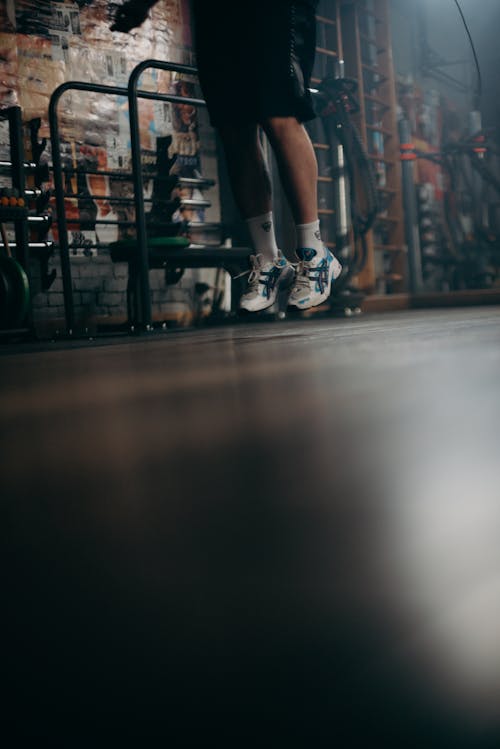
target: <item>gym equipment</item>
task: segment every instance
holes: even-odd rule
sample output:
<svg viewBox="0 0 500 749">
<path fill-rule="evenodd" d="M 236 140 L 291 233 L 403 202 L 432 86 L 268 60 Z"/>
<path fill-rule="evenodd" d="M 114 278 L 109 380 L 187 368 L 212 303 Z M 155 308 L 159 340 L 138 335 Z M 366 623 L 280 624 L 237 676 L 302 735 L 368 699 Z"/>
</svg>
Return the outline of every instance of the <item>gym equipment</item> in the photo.
<svg viewBox="0 0 500 749">
<path fill-rule="evenodd" d="M 9 132 L 10 161 L 0 161 L 0 170 L 10 175 L 11 187 L 3 187 L 0 191 L 0 234 L 3 242 L 0 251 L 0 328 L 2 336 L 9 335 L 13 332 L 26 334 L 31 332 L 31 299 L 28 273 L 30 247 L 28 229 L 28 211 L 26 206 L 25 179 L 25 169 L 36 169 L 36 164 L 25 162 L 24 153 L 21 108 L 14 106 L 0 111 L 0 119 L 8 120 Z M 12 224 L 15 232 L 15 241 L 11 246 L 4 223 Z M 12 250 L 15 246 L 15 258 Z"/>
<path fill-rule="evenodd" d="M 474 111 L 469 134 L 457 141 L 445 143 L 439 152 L 430 153 L 417 150 L 410 142 L 408 122 L 401 120 L 401 157 L 403 164 L 406 215 L 412 219 L 407 229 L 410 263 L 414 254 L 415 273 L 421 263 L 425 273 L 429 267 L 442 269 L 443 276 L 442 281 L 447 290 L 490 288 L 500 274 L 500 224 L 491 213 L 486 187 L 496 194 L 493 206 L 497 204 L 500 193 L 500 183 L 495 172 L 495 163 L 500 155 L 500 151 L 489 135 L 482 130 L 480 120 Z M 420 192 L 420 237 L 413 207 L 416 200 L 411 166 L 416 159 L 424 159 L 439 165 L 448 179 L 449 188 L 445 191 L 444 206 L 444 217 L 448 232 L 437 232 L 431 221 L 425 226 L 424 195 Z M 420 243 L 425 252 L 420 253 Z"/>
<path fill-rule="evenodd" d="M 335 178 L 333 194 L 335 223 L 335 251 L 343 265 L 343 272 L 335 284 L 329 302 L 331 313 L 358 314 L 364 295 L 360 290 L 348 286 L 348 281 L 361 271 L 367 261 L 366 234 L 373 226 L 379 209 L 375 175 L 372 163 L 351 117 L 360 110 L 355 95 L 358 84 L 354 79 L 346 78 L 342 61 L 337 61 L 335 76 L 323 78 L 316 92 L 316 108 L 329 146 L 332 174 Z"/>
<path fill-rule="evenodd" d="M 25 206 L 25 202 L 24 197 L 20 195 L 19 191 L 15 188 L 4 188 L 6 187 L 0 189 L 0 207 L 5 208 L 22 208 Z"/>
<path fill-rule="evenodd" d="M 411 135 L 409 123 L 404 118 L 399 120 L 399 132 L 401 147 L 403 202 L 405 209 L 405 234 L 408 252 L 409 290 L 414 294 L 422 291 L 423 286 L 421 249 L 418 228 L 418 212 L 415 187 L 414 166 L 414 156 L 411 152 Z"/>
<path fill-rule="evenodd" d="M 151 309 L 151 299 L 149 281 L 149 256 L 147 242 L 147 225 L 143 199 L 144 189 L 141 158 L 141 151 L 139 117 L 139 97 L 143 93 L 138 91 L 139 79 L 146 69 L 164 70 L 191 75 L 198 75 L 195 67 L 151 60 L 146 60 L 135 67 L 130 76 L 127 88 L 131 142 L 132 169 L 134 180 L 135 215 L 137 224 L 137 265 L 135 269 L 137 273 L 135 280 L 136 287 L 132 296 L 135 302 L 134 319 L 147 330 L 151 327 L 152 318 Z M 175 103 L 187 104 L 196 107 L 206 107 L 205 102 L 201 99 L 178 96 L 168 96 L 157 94 L 157 98 Z"/>
<path fill-rule="evenodd" d="M 127 294 L 129 328 L 135 330 L 151 330 L 151 301 L 148 272 L 152 268 L 164 268 L 167 282 L 173 282 L 185 267 L 221 268 L 230 273 L 239 290 L 241 282 L 236 279 L 248 266 L 249 248 L 223 247 L 225 229 L 223 225 L 192 221 L 171 222 L 172 214 L 178 207 L 206 207 L 209 203 L 203 200 L 168 200 L 166 196 L 176 185 L 201 188 L 213 185 L 214 181 L 200 176 L 178 178 L 174 175 L 161 175 L 161 164 L 157 165 L 156 174 L 152 174 L 150 168 L 143 177 L 139 135 L 138 98 L 204 107 L 206 103 L 201 99 L 137 90 L 139 76 L 148 68 L 152 68 L 196 76 L 197 70 L 190 66 L 147 59 L 133 70 L 127 88 L 76 81 L 64 83 L 53 92 L 49 106 L 49 119 L 52 149 L 54 188 L 58 221 L 59 243 L 67 335 L 73 336 L 75 320 L 72 285 L 68 223 L 82 223 L 67 217 L 65 202 L 65 180 L 76 173 L 94 174 L 134 183 L 134 198 L 114 198 L 115 203 L 128 203 L 135 206 L 135 221 L 113 221 L 123 226 L 137 226 L 137 238 L 128 245 L 118 242 L 109 247 L 113 261 L 128 263 L 128 277 Z M 60 98 L 68 90 L 94 93 L 110 96 L 128 96 L 132 152 L 132 168 L 130 172 L 114 170 L 83 169 L 63 164 L 57 109 Z M 144 179 L 154 178 L 153 198 L 144 199 Z M 199 231 L 215 236 L 208 244 L 193 244 Z M 144 208 L 147 202 L 162 206 L 162 210 L 153 211 L 150 217 Z M 94 244 L 89 240 L 88 250 L 103 247 L 101 243 Z M 171 239 L 182 239 L 182 245 L 170 242 Z M 111 219 L 96 223 L 112 223 Z M 181 236 L 188 233 L 190 239 Z"/>
<path fill-rule="evenodd" d="M 351 278 L 363 269 L 366 259 L 366 249 L 365 236 L 373 225 L 379 209 L 374 168 L 359 134 L 351 118 L 360 108 L 355 96 L 358 84 L 355 80 L 344 77 L 343 66 L 339 63 L 337 76 L 324 79 L 319 86 L 320 108 L 320 117 L 333 153 L 333 164 L 334 172 L 338 178 L 336 186 L 336 214 L 341 219 L 337 227 L 336 246 L 342 248 L 349 245 L 351 227 L 354 235 L 354 247 L 348 262 L 348 271 L 341 277 L 343 286 Z M 355 181 L 361 177 L 366 209 L 361 211 L 359 196 L 359 188 Z"/>
<path fill-rule="evenodd" d="M 13 258 L 4 225 L 0 223 L 0 231 L 6 255 L 0 255 L 0 274 L 1 278 L 0 289 L 0 328 L 9 329 L 21 327 L 27 316 L 30 306 L 30 290 L 28 277 L 21 265 Z"/>
</svg>

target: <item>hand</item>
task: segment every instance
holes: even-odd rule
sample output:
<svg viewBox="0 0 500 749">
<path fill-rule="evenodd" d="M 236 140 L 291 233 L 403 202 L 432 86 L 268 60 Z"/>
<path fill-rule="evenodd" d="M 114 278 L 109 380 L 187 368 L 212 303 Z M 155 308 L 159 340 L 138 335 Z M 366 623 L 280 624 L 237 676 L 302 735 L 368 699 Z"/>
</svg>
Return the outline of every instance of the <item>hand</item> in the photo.
<svg viewBox="0 0 500 749">
<path fill-rule="evenodd" d="M 144 2 L 140 6 L 136 0 L 128 0 L 123 5 L 118 8 L 113 22 L 109 29 L 112 31 L 118 31 L 123 33 L 127 33 L 132 29 L 141 26 L 148 16 L 149 6 L 144 7 Z"/>
</svg>

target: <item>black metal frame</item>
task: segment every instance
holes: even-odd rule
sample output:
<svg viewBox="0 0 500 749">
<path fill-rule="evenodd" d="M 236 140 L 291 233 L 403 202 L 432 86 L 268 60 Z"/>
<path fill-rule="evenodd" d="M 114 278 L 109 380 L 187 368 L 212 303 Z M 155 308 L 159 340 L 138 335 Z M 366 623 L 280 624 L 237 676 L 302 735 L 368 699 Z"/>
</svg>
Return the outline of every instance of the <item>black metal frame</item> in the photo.
<svg viewBox="0 0 500 749">
<path fill-rule="evenodd" d="M 71 336 L 74 328 L 74 306 L 69 248 L 67 222 L 65 208 L 62 162 L 59 144 L 59 126 L 57 114 L 58 103 L 62 95 L 69 90 L 76 90 L 91 93 L 101 93 L 105 95 L 127 96 L 127 89 L 123 87 L 107 86 L 97 84 L 75 81 L 68 81 L 56 88 L 51 97 L 49 105 L 49 123 L 52 148 L 52 159 L 54 186 L 56 202 L 60 257 L 65 313 L 66 333 Z"/>
<path fill-rule="evenodd" d="M 9 168 L 13 187 L 19 190 L 20 194 L 24 196 L 25 190 L 25 168 L 22 127 L 22 116 L 21 107 L 15 106 L 0 111 L 0 118 L 8 121 L 9 127 L 9 139 L 10 155 L 11 161 L 4 164 Z M 24 216 L 21 220 L 14 220 L 16 241 L 16 245 L 18 252 L 18 259 L 28 273 L 29 263 L 28 234 L 26 220 Z M 32 164 L 25 164 L 29 167 Z"/>
<path fill-rule="evenodd" d="M 74 90 L 107 95 L 127 97 L 129 102 L 132 172 L 119 175 L 133 183 L 137 233 L 137 253 L 131 253 L 128 261 L 129 277 L 127 289 L 129 322 L 139 329 L 150 330 L 152 321 L 149 269 L 154 266 L 149 249 L 143 196 L 144 190 L 141 159 L 139 116 L 139 98 L 203 107 L 207 104 L 201 99 L 138 90 L 139 79 L 144 71 L 149 68 L 194 75 L 198 75 L 195 67 L 180 64 L 153 60 L 146 60 L 137 65 L 131 73 L 127 87 L 111 86 L 75 81 L 69 81 L 59 86 L 52 94 L 49 106 L 49 121 L 51 137 L 54 181 L 59 239 L 59 247 L 64 298 L 66 329 L 68 335 L 73 336 L 75 322 L 67 222 L 65 211 L 62 161 L 59 146 L 59 129 L 57 109 L 61 96 L 69 90 Z M 168 262 L 174 267 L 221 267 L 228 271 L 233 277 L 247 267 L 250 250 L 246 248 L 227 248 L 215 247 L 205 250 L 196 248 L 179 251 L 168 250 Z"/>
<path fill-rule="evenodd" d="M 197 75 L 197 69 L 191 66 L 148 59 L 140 63 L 135 67 L 130 76 L 127 90 L 129 105 L 129 114 L 131 141 L 132 171 L 134 178 L 134 192 L 136 216 L 138 253 L 136 259 L 137 264 L 134 275 L 137 279 L 135 299 L 135 314 L 137 325 L 149 330 L 152 321 L 150 288 L 149 281 L 149 263 L 147 241 L 147 232 L 143 196 L 143 184 L 140 142 L 139 109 L 138 98 L 147 98 L 174 103 L 190 104 L 194 106 L 206 106 L 205 100 L 165 94 L 150 94 L 143 96 L 147 92 L 138 91 L 139 78 L 146 69 L 156 69 L 192 75 Z"/>
<path fill-rule="evenodd" d="M 0 111 L 0 119 L 7 120 L 9 125 L 9 132 L 10 162 L 1 162 L 1 167 L 9 169 L 13 188 L 16 188 L 24 197 L 26 185 L 25 169 L 33 169 L 36 165 L 30 162 L 25 162 L 22 125 L 22 109 L 18 106 L 13 106 Z M 17 208 L 9 220 L 14 224 L 15 238 L 15 243 L 10 244 L 11 249 L 15 249 L 16 260 L 20 263 L 27 275 L 29 281 L 31 280 L 30 267 L 30 248 L 28 226 L 28 213 L 26 209 Z M 26 320 L 28 332 L 32 330 L 33 321 L 31 300 Z"/>
<path fill-rule="evenodd" d="M 9 121 L 10 137 L 10 148 L 12 164 L 12 170 L 11 175 L 13 187 L 19 190 L 20 195 L 24 195 L 25 189 L 24 154 L 22 124 L 22 113 L 20 107 L 11 107 L 7 112 Z M 22 252 L 17 256 L 29 276 L 29 257 L 28 234 L 27 224 L 24 220 L 15 222 L 16 245 L 18 245 Z"/>
</svg>

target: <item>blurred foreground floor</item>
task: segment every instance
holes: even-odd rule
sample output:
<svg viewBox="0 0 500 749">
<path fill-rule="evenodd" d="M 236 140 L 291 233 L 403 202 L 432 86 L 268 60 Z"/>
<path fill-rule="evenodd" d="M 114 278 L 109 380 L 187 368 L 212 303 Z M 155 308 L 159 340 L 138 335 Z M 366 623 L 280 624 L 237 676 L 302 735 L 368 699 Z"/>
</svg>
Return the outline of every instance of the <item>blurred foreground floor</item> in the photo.
<svg viewBox="0 0 500 749">
<path fill-rule="evenodd" d="M 111 345 L 4 355 L 0 360 L 2 546 L 4 558 L 2 670 L 4 725 L 19 736 L 49 736 L 68 748 L 107 736 L 109 746 L 121 746 L 118 737 L 162 736 L 166 746 L 286 746 L 499 748 L 500 736 L 500 308 L 394 313 L 351 320 L 290 321 L 175 333 Z"/>
</svg>

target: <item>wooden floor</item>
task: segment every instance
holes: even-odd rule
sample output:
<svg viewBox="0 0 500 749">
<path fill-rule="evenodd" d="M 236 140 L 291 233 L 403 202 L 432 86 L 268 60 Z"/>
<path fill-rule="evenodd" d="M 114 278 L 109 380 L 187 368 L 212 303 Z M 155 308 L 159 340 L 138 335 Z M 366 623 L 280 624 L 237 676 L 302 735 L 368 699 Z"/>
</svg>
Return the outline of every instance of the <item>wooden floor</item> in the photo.
<svg viewBox="0 0 500 749">
<path fill-rule="evenodd" d="M 138 747 L 151 746 L 144 736 L 162 736 L 162 746 L 299 746 L 499 749 L 500 740 L 500 307 L 392 313 L 348 319 L 249 324 L 66 347 L 61 344 L 5 349 L 0 358 L 2 544 L 4 551 L 2 679 L 7 692 L 2 723 L 21 736 L 50 736 L 55 747 L 94 746 L 98 736 L 113 748 L 132 735 Z"/>
</svg>

